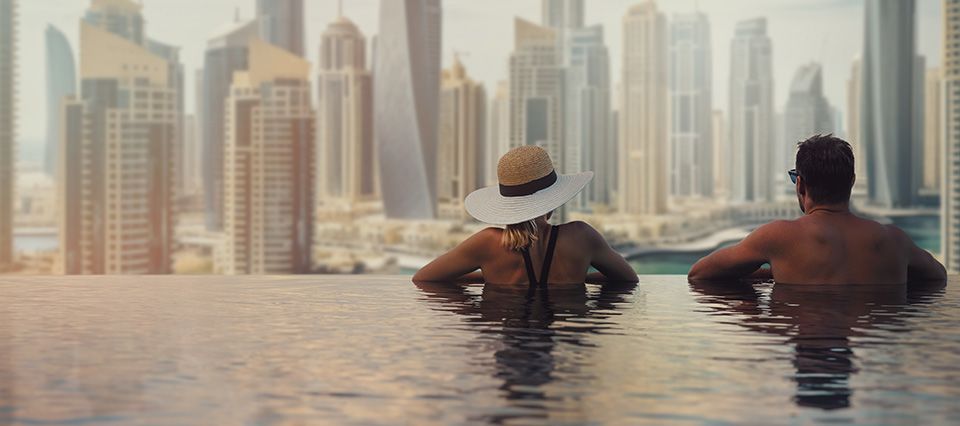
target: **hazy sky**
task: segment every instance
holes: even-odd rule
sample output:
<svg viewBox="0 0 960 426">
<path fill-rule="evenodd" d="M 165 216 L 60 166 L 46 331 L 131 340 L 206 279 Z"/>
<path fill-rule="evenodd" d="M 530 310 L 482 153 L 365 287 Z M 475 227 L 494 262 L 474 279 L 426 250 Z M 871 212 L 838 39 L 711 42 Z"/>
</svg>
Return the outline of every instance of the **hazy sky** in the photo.
<svg viewBox="0 0 960 426">
<path fill-rule="evenodd" d="M 668 15 L 700 9 L 710 15 L 713 43 L 715 106 L 726 111 L 730 41 L 736 21 L 759 16 L 768 17 L 768 28 L 773 41 L 776 94 L 775 104 L 782 110 L 793 73 L 802 64 L 815 60 L 823 64 L 825 87 L 830 102 L 844 112 L 846 108 L 845 83 L 849 77 L 851 60 L 862 50 L 863 8 L 863 0 L 659 0 L 659 7 Z M 444 65 L 449 64 L 453 51 L 466 52 L 462 59 L 470 75 L 486 84 L 488 89 L 507 76 L 507 60 L 513 44 L 513 20 L 514 16 L 540 22 L 540 0 L 444 0 Z M 45 137 L 45 87 L 44 28 L 48 23 L 57 26 L 71 38 L 76 56 L 79 21 L 90 0 L 20 0 L 20 55 L 20 132 L 24 157 L 37 152 Z M 201 66 L 206 40 L 220 28 L 232 21 L 237 9 L 243 18 L 253 17 L 255 0 L 144 0 L 144 13 L 149 37 L 182 47 L 182 57 L 187 73 L 187 110 L 193 112 L 193 71 Z M 611 56 L 614 83 L 620 80 L 622 17 L 628 8 L 641 0 L 586 0 L 587 24 L 603 24 Z M 939 66 L 942 45 L 941 0 L 917 0 L 918 51 L 927 57 L 928 66 Z M 305 0 L 308 59 L 315 61 L 318 55 L 320 33 L 337 15 L 337 0 Z M 354 20 L 369 39 L 377 30 L 379 0 L 344 0 L 345 15 Z"/>
</svg>

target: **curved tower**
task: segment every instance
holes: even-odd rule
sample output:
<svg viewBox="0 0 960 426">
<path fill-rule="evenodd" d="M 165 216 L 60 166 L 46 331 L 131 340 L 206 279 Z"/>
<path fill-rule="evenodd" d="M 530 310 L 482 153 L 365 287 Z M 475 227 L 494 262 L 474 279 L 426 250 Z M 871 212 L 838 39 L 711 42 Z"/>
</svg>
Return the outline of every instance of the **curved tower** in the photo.
<svg viewBox="0 0 960 426">
<path fill-rule="evenodd" d="M 869 204 L 885 208 L 913 207 L 922 176 L 917 163 L 922 157 L 922 88 L 923 68 L 922 59 L 916 58 L 914 17 L 916 4 L 914 0 L 878 0 L 865 3 L 865 23 L 860 121 L 860 139 L 865 147 Z"/>
<path fill-rule="evenodd" d="M 386 217 L 402 219 L 433 219 L 436 215 L 436 165 L 441 36 L 441 0 L 382 0 L 381 5 L 380 27 L 375 68 L 375 127 L 380 163 L 382 194 Z"/>
<path fill-rule="evenodd" d="M 63 99 L 76 94 L 76 71 L 74 55 L 68 39 L 60 30 L 51 25 L 47 29 L 45 34 L 46 48 L 47 126 L 47 140 L 45 156 L 45 170 L 47 174 L 54 175 L 57 162 L 57 156 L 61 135 L 61 126 L 60 111 Z"/>
</svg>

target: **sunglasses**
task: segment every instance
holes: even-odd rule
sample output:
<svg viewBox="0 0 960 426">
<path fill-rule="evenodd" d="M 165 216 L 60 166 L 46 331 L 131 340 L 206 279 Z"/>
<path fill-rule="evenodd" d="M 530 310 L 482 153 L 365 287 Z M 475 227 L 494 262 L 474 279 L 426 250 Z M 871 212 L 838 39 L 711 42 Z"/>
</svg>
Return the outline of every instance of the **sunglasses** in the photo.
<svg viewBox="0 0 960 426">
<path fill-rule="evenodd" d="M 787 172 L 790 179 L 793 184 L 797 184 L 797 179 L 799 175 L 796 169 L 792 169 Z"/>
</svg>

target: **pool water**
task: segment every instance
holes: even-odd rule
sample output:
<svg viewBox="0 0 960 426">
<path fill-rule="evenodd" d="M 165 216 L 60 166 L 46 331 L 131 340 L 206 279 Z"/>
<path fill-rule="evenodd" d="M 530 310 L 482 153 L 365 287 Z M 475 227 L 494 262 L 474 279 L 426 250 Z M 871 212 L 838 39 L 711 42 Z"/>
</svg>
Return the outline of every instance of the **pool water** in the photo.
<svg viewBox="0 0 960 426">
<path fill-rule="evenodd" d="M 558 424 L 783 423 L 956 424 L 960 422 L 960 298 L 956 276 L 948 286 L 822 288 L 723 283 L 690 285 L 681 276 L 643 276 L 640 286 L 622 288 L 576 287 L 535 294 L 447 284 L 413 285 L 407 277 L 360 276 L 274 277 L 3 278 L 0 287 L 0 424 L 384 424 L 541 423 Z"/>
</svg>

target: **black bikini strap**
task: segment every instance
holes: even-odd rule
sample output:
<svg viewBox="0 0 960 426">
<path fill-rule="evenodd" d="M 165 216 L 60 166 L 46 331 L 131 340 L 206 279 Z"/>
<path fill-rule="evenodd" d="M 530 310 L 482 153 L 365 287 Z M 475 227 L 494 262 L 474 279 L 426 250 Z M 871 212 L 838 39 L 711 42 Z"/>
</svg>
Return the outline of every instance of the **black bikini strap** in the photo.
<svg viewBox="0 0 960 426">
<path fill-rule="evenodd" d="M 541 272 L 539 285 L 542 287 L 546 287 L 548 282 L 550 269 L 557 239 L 559 227 L 557 225 L 552 226 L 545 258 L 542 267 L 542 272 Z"/>
<path fill-rule="evenodd" d="M 537 280 L 535 275 L 533 266 L 529 251 L 529 247 L 521 249 L 521 253 L 522 253 L 525 266 L 528 277 L 529 289 L 534 289 L 537 284 Z"/>
</svg>

